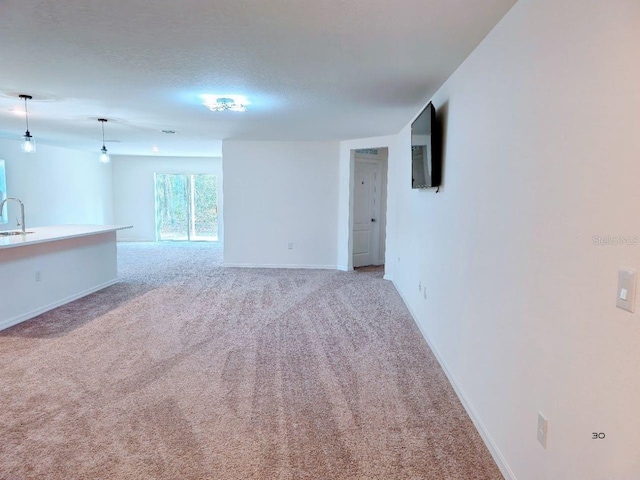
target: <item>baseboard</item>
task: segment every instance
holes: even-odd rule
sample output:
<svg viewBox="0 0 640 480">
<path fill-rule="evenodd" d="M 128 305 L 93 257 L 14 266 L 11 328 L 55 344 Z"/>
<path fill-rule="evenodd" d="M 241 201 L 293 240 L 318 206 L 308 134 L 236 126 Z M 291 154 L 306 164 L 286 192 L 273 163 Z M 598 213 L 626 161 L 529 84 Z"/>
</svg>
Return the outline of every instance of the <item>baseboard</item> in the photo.
<svg viewBox="0 0 640 480">
<path fill-rule="evenodd" d="M 176 243 L 202 243 L 218 245 L 223 245 L 223 242 L 219 240 L 214 241 L 206 240 L 197 240 L 189 241 L 185 240 L 183 241 L 165 240 L 161 240 L 141 238 L 125 238 L 121 239 L 117 239 L 117 243 L 161 243 L 165 244 Z"/>
<path fill-rule="evenodd" d="M 254 268 L 277 269 L 317 269 L 336 270 L 338 266 L 334 265 L 320 265 L 298 264 L 260 264 L 238 263 L 232 263 L 224 262 L 223 265 L 225 267 L 242 268 Z"/>
<path fill-rule="evenodd" d="M 473 423 L 501 472 L 506 480 L 518 480 L 479 416 L 468 399 L 462 387 L 460 386 L 451 372 L 439 351 L 431 341 L 426 332 L 422 327 L 411 307 L 395 282 L 392 281 L 395 288 L 398 293 L 407 307 L 415 323 L 418 327 L 423 337 L 434 354 L 436 358 L 447 377 L 455 392 Z"/>
<path fill-rule="evenodd" d="M 393 282 L 393 280 L 392 276 L 385 274 L 384 273 L 383 278 L 384 280 L 388 280 Z M 397 288 L 396 286 L 396 290 L 398 290 Z M 404 297 L 403 300 L 404 302 Z M 414 320 L 415 322 L 415 317 Z M 395 287 L 395 284 L 394 285 Z M 405 303 L 406 305 L 406 302 Z"/>
<path fill-rule="evenodd" d="M 138 242 L 156 242 L 155 238 L 148 239 L 150 238 L 118 238 L 117 241 L 118 242 L 126 243 L 129 242 L 133 243 Z"/>
<path fill-rule="evenodd" d="M 70 296 L 54 302 L 21 315 L 0 322 L 0 330 L 3 330 L 35 317 L 51 310 L 98 291 L 113 285 L 118 282 L 118 278 L 112 280 Z"/>
</svg>

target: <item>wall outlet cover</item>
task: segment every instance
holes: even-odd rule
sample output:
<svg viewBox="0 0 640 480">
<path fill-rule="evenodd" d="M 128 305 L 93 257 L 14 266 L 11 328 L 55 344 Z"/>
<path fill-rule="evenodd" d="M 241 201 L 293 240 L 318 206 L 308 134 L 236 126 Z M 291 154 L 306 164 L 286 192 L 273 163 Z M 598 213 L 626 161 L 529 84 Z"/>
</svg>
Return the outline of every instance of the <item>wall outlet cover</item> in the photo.
<svg viewBox="0 0 640 480">
<path fill-rule="evenodd" d="M 633 270 L 625 268 L 620 268 L 618 274 L 618 281 L 616 305 L 617 307 L 628 311 L 632 313 L 635 311 L 637 276 L 637 272 Z"/>
<path fill-rule="evenodd" d="M 541 413 L 543 412 L 538 412 L 538 417 L 537 438 L 538 442 L 546 449 L 547 445 L 548 421 L 546 417 Z"/>
</svg>

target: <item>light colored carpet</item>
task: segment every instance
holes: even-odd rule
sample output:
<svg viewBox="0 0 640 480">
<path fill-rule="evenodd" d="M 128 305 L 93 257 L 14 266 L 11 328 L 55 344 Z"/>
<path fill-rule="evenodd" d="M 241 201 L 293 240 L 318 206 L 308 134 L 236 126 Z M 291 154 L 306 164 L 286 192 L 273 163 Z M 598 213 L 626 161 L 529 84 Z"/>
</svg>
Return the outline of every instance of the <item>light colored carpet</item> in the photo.
<svg viewBox="0 0 640 480">
<path fill-rule="evenodd" d="M 352 272 L 221 268 L 219 247 L 205 244 L 119 244 L 121 283 L 0 333 L 0 479 L 454 479 L 499 479 L 503 478 L 391 283 L 381 279 L 382 271 Z"/>
</svg>

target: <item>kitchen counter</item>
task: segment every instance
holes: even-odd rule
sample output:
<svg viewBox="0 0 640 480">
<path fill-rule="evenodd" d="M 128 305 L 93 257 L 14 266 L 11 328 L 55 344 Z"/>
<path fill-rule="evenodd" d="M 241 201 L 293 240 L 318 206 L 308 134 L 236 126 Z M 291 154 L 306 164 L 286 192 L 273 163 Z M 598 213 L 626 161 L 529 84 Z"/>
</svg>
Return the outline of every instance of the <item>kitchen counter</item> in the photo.
<svg viewBox="0 0 640 480">
<path fill-rule="evenodd" d="M 58 226 L 50 226 L 27 228 L 26 231 L 31 233 L 7 236 L 0 236 L 0 249 L 25 246 L 39 243 L 56 241 L 85 236 L 111 232 L 133 227 L 130 225 L 60 225 Z"/>
<path fill-rule="evenodd" d="M 116 231 L 132 227 L 127 225 L 62 225 L 27 228 L 27 235 L 0 236 L 0 324 L 0 331 L 114 284 L 118 281 Z M 88 312 L 83 318 L 73 319 L 69 324 L 80 326 L 91 316 Z"/>
</svg>

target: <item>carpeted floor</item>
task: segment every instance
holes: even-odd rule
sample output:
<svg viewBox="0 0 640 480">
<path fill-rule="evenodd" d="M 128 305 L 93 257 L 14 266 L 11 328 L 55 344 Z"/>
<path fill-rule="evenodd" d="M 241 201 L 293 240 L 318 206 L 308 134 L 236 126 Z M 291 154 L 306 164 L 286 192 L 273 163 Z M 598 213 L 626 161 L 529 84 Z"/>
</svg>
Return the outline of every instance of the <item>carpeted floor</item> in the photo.
<svg viewBox="0 0 640 480">
<path fill-rule="evenodd" d="M 121 283 L 0 333 L 0 479 L 437 479 L 499 479 L 503 478 L 391 283 L 383 280 L 381 271 L 345 272 L 310 270 L 227 269 L 220 267 L 220 248 L 210 244 L 119 244 Z"/>
</svg>

